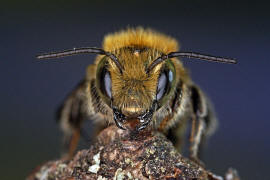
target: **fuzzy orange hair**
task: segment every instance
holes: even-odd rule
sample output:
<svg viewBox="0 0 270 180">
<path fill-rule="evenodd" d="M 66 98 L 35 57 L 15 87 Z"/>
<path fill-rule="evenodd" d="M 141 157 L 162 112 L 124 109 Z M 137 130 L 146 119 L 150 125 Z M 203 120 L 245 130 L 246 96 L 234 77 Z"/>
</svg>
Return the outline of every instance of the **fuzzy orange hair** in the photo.
<svg viewBox="0 0 270 180">
<path fill-rule="evenodd" d="M 170 52 L 177 51 L 178 51 L 179 47 L 178 42 L 174 39 L 170 37 L 150 29 L 145 29 L 141 27 L 136 27 L 138 28 L 128 28 L 127 30 L 123 30 L 119 32 L 114 33 L 106 35 L 103 42 L 103 47 L 105 51 L 110 51 L 110 52 L 114 51 L 123 47 L 133 46 L 144 47 L 150 47 L 159 51 L 166 54 Z"/>
</svg>

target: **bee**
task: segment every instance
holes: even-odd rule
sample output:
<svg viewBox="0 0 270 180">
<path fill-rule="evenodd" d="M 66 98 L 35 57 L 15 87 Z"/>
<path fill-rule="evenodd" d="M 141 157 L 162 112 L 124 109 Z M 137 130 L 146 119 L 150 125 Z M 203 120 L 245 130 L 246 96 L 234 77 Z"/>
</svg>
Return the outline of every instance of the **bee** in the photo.
<svg viewBox="0 0 270 180">
<path fill-rule="evenodd" d="M 191 126 L 189 151 L 191 160 L 199 161 L 198 154 L 204 140 L 206 139 L 214 132 L 216 124 L 216 119 L 214 111 L 210 101 L 202 91 L 192 80 L 186 69 L 178 58 L 191 58 L 226 63 L 236 63 L 235 59 L 212 56 L 193 52 L 185 52 L 179 51 L 179 46 L 177 41 L 171 37 L 150 29 L 145 29 L 141 27 L 131 28 L 107 35 L 104 39 L 102 48 L 91 47 L 77 48 L 60 52 L 54 52 L 37 56 L 38 59 L 58 58 L 73 55 L 87 53 L 97 54 L 94 64 L 89 65 L 87 69 L 86 75 L 78 85 L 66 99 L 60 108 L 58 118 L 62 129 L 69 145 L 68 157 L 72 157 L 76 149 L 81 133 L 82 125 L 86 118 L 93 121 L 95 125 L 94 129 L 98 132 L 108 124 L 116 124 L 119 129 L 126 130 L 142 131 L 146 129 L 161 132 L 171 139 L 177 148 L 181 149 L 185 130 L 190 121 Z M 127 124 L 132 121 L 136 123 L 131 127 Z"/>
</svg>

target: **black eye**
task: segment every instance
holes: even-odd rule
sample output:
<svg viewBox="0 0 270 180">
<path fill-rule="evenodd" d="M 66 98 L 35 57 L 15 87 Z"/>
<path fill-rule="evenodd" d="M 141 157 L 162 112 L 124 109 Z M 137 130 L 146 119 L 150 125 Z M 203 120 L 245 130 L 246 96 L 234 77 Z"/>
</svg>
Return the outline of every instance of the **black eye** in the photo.
<svg viewBox="0 0 270 180">
<path fill-rule="evenodd" d="M 106 57 L 104 57 L 99 63 L 97 67 L 96 76 L 96 85 L 98 93 L 98 95 L 100 95 L 103 101 L 108 105 L 110 105 L 112 97 L 112 83 L 110 71 L 108 69 L 108 62 Z"/>
<path fill-rule="evenodd" d="M 107 70 L 106 67 L 103 67 L 103 68 L 100 73 L 99 79 L 100 83 L 100 89 L 102 93 L 103 94 L 108 97 L 110 98 L 112 97 L 111 88 L 111 79 L 110 74 Z"/>
<path fill-rule="evenodd" d="M 166 76 L 165 72 L 164 72 L 160 75 L 157 88 L 157 100 L 159 100 L 163 97 L 165 93 L 167 88 L 168 81 L 167 74 Z"/>
<path fill-rule="evenodd" d="M 162 99 L 165 95 L 169 93 L 173 83 L 174 77 L 174 75 L 172 71 L 170 70 L 166 70 L 162 72 L 159 78 L 157 89 L 157 93 L 156 97 L 158 101 L 159 100 Z"/>
<path fill-rule="evenodd" d="M 99 89 L 102 94 L 106 97 L 112 98 L 112 82 L 110 72 L 107 70 L 106 65 L 105 65 L 100 68 L 102 69 L 99 69 L 97 74 L 98 84 L 97 84 Z"/>
<path fill-rule="evenodd" d="M 110 99 L 112 97 L 111 90 L 111 79 L 110 75 L 108 71 L 105 72 L 104 81 L 104 85 L 105 91 L 108 97 L 109 95 Z"/>
</svg>

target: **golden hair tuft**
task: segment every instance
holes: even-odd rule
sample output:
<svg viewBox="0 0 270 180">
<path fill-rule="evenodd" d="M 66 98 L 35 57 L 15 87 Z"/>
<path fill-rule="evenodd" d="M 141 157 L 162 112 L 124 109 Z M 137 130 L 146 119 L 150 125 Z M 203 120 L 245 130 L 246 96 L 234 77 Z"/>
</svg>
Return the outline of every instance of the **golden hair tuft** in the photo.
<svg viewBox="0 0 270 180">
<path fill-rule="evenodd" d="M 103 45 L 104 50 L 112 52 L 123 47 L 130 47 L 134 46 L 141 47 L 147 47 L 155 49 L 165 54 L 179 50 L 179 46 L 177 41 L 169 36 L 160 33 L 148 28 L 146 29 L 145 29 L 141 27 L 136 27 L 138 28 L 128 28 L 127 30 L 123 30 L 119 32 L 109 34 L 104 38 Z"/>
</svg>

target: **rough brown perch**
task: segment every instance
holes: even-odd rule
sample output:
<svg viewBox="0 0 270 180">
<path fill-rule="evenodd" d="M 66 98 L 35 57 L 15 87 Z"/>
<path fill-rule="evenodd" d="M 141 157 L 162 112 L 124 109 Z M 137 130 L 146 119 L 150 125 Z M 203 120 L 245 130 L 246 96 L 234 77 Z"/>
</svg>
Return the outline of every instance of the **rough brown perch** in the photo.
<svg viewBox="0 0 270 180">
<path fill-rule="evenodd" d="M 99 179 L 97 180 L 114 179 L 120 180 L 129 179 L 166 179 L 171 180 L 175 179 L 182 180 L 198 179 L 209 180 L 222 179 L 222 177 L 216 176 L 202 167 L 188 159 L 183 157 L 176 151 L 171 142 L 166 139 L 165 136 L 156 132 L 142 132 L 138 134 L 135 134 L 128 131 L 124 131 L 114 126 L 110 126 L 99 134 L 97 142 L 87 150 L 79 151 L 72 160 L 68 161 L 61 160 L 51 161 L 43 165 L 27 178 L 29 180 L 34 180 L 57 179 L 61 180 L 66 179 L 70 180 L 81 179 Z M 225 176 L 225 180 L 240 180 L 235 170 L 230 169 Z"/>
</svg>

